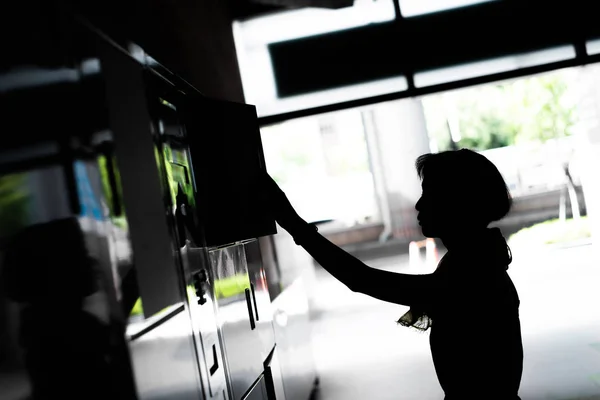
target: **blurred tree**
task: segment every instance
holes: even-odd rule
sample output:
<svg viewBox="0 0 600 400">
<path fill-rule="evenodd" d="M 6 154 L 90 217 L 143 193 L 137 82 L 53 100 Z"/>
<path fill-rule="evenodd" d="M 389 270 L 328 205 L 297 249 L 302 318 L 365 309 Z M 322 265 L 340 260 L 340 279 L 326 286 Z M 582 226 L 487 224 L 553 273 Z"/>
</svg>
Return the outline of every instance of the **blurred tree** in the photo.
<svg viewBox="0 0 600 400">
<path fill-rule="evenodd" d="M 476 87 L 424 98 L 425 113 L 430 136 L 436 143 L 440 152 L 451 148 L 451 137 L 448 127 L 448 113 L 453 112 L 457 114 L 460 137 L 457 147 L 467 147 L 478 150 L 483 150 L 528 142 L 544 142 L 549 139 L 572 135 L 572 129 L 576 121 L 575 105 L 569 103 L 569 75 L 563 71 L 549 74 L 525 78 L 513 81 Z M 451 104 L 450 110 L 447 103 Z"/>
<path fill-rule="evenodd" d="M 568 88 L 567 82 L 558 75 L 547 75 L 538 78 L 530 83 L 525 99 L 532 117 L 528 125 L 524 120 L 524 128 L 522 134 L 517 137 L 517 141 L 539 141 L 543 142 L 549 139 L 558 138 L 571 135 L 573 126 L 575 122 L 575 106 L 567 104 L 566 100 Z"/>
</svg>

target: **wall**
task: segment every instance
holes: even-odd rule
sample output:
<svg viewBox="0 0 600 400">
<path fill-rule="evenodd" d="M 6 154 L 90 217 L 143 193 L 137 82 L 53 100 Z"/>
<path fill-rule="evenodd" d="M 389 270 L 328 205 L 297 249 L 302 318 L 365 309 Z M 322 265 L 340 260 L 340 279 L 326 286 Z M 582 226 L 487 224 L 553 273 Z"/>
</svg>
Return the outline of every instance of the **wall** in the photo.
<svg viewBox="0 0 600 400">
<path fill-rule="evenodd" d="M 228 0 L 170 0 L 126 1 L 107 0 L 92 2 L 72 2 L 71 7 L 118 41 L 132 40 L 162 64 L 188 81 L 207 96 L 226 100 L 243 102 L 244 98 L 233 36 L 231 11 Z"/>
</svg>

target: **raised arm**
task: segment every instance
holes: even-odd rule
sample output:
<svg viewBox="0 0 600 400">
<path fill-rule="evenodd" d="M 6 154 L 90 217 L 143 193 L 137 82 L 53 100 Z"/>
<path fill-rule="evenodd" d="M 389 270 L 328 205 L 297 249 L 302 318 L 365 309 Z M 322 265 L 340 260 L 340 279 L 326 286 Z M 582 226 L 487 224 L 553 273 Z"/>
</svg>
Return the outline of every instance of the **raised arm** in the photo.
<svg viewBox="0 0 600 400">
<path fill-rule="evenodd" d="M 435 283 L 434 275 L 413 275 L 397 273 L 371 268 L 356 258 L 335 245 L 317 232 L 314 226 L 306 223 L 295 211 L 285 195 L 269 177 L 267 183 L 268 201 L 272 206 L 278 223 L 293 236 L 295 241 L 300 245 L 327 271 L 353 291 L 363 293 L 381 300 L 398 304 L 413 306 L 423 304 Z"/>
<path fill-rule="evenodd" d="M 289 233 L 298 238 L 298 242 L 323 268 L 353 291 L 365 294 L 387 302 L 411 306 L 424 303 L 427 294 L 431 293 L 429 289 L 434 285 L 433 275 L 414 275 L 391 272 L 370 267 L 329 241 L 309 225 Z"/>
</svg>

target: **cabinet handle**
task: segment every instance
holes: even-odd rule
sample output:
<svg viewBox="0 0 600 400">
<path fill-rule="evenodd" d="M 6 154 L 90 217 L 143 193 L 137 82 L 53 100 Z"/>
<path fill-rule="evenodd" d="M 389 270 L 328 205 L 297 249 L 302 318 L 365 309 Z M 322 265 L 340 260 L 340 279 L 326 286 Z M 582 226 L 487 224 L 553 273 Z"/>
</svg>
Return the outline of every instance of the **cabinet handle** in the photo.
<svg viewBox="0 0 600 400">
<path fill-rule="evenodd" d="M 204 286 L 207 284 L 208 280 L 205 270 L 201 270 L 193 275 L 193 282 L 195 290 L 195 293 L 198 299 L 198 305 L 204 305 L 207 301 L 205 296 L 206 292 Z"/>
<path fill-rule="evenodd" d="M 259 321 L 259 316 L 257 304 L 255 294 L 255 287 L 253 283 L 251 283 L 251 288 L 252 298 L 254 303 L 254 307 L 255 313 L 256 321 Z"/>
<path fill-rule="evenodd" d="M 213 360 L 213 364 L 210 368 L 209 371 L 211 376 L 213 376 L 218 369 L 219 367 L 217 352 L 215 343 L 214 345 L 213 343 L 212 350 Z"/>
<path fill-rule="evenodd" d="M 245 290 L 245 292 L 248 310 L 250 321 L 251 330 L 253 330 L 256 328 L 252 306 L 252 303 L 250 291 L 247 287 Z"/>
</svg>

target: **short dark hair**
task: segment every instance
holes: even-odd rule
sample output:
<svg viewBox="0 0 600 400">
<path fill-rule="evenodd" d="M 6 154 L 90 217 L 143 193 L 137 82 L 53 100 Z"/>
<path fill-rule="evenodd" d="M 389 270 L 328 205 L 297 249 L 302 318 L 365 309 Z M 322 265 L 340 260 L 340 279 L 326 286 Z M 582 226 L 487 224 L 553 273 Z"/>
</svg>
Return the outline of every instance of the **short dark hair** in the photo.
<svg viewBox="0 0 600 400">
<path fill-rule="evenodd" d="M 448 195 L 452 195 L 457 199 L 469 204 L 477 219 L 486 224 L 499 220 L 506 216 L 512 207 L 512 197 L 504 179 L 495 165 L 483 155 L 467 149 L 462 149 L 436 153 L 424 154 L 416 159 L 416 170 L 421 179 L 427 178 L 435 183 L 433 185 L 444 186 L 448 191 Z"/>
</svg>

